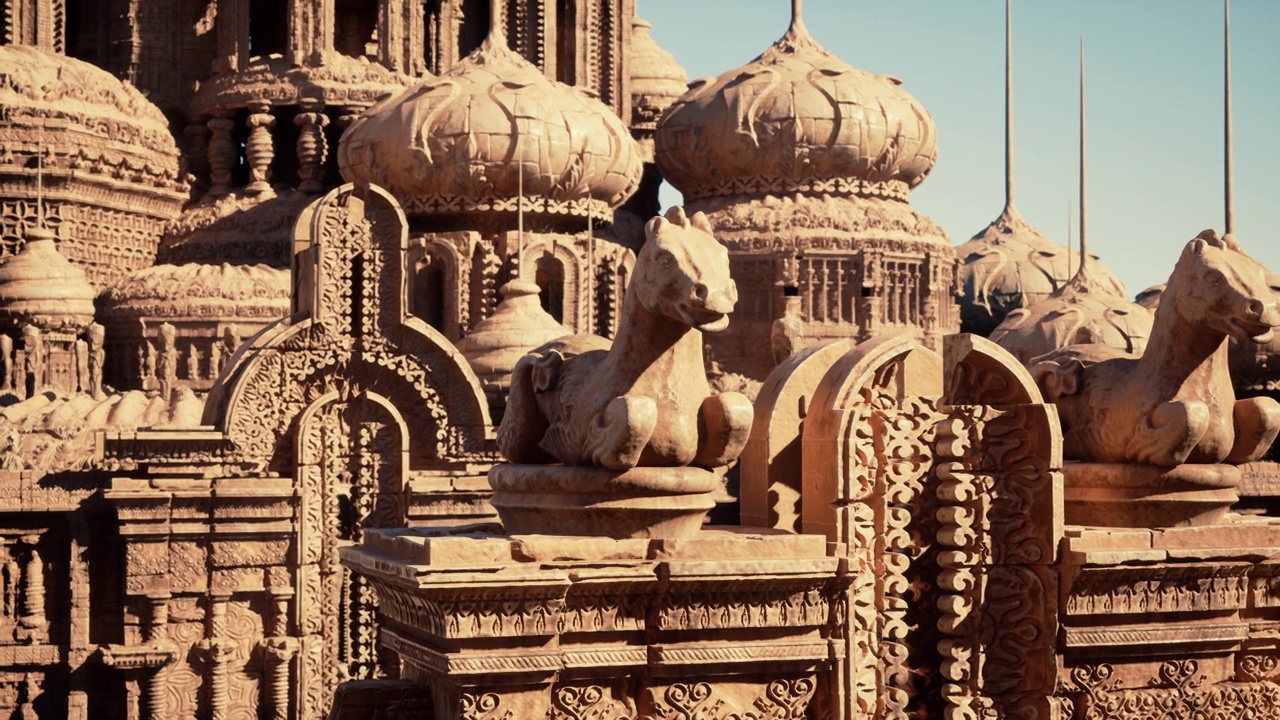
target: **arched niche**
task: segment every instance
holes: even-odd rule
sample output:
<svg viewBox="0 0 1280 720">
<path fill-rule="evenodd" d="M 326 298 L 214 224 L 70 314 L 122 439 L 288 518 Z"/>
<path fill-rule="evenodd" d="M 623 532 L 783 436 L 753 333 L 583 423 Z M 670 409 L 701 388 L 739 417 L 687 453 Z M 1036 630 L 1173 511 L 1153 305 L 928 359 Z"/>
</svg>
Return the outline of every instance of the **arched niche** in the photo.
<svg viewBox="0 0 1280 720">
<path fill-rule="evenodd" d="M 897 334 L 868 340 L 836 360 L 814 390 L 802 436 L 801 531 L 826 536 L 848 560 L 851 585 L 847 592 L 848 622 L 842 642 L 844 655 L 830 677 L 831 689 L 847 717 L 880 716 L 892 712 L 906 716 L 923 711 L 931 694 L 937 692 L 936 681 L 928 670 L 936 662 L 927 646 L 911 640 L 919 629 L 934 626 L 938 609 L 920 596 L 936 582 L 934 499 L 932 495 L 933 448 L 941 415 L 942 358 L 908 335 Z"/>
<path fill-rule="evenodd" d="M 374 392 L 346 393 L 333 391 L 316 398 L 299 416 L 295 456 L 296 518 L 295 562 L 290 569 L 296 594 L 290 619 L 311 650 L 298 655 L 299 716 L 310 717 L 324 713 L 339 682 L 379 677 L 395 665 L 395 657 L 379 647 L 375 596 L 366 579 L 339 564 L 339 550 L 359 543 L 367 529 L 404 526 L 407 516 L 408 428 L 398 409 L 386 398 Z"/>
<path fill-rule="evenodd" d="M 875 409 L 900 413 L 914 409 L 911 401 L 916 398 L 937 398 L 942 395 L 942 359 L 907 335 L 892 335 L 867 341 L 837 360 L 818 384 L 813 394 L 803 432 L 803 452 L 802 531 L 824 535 L 834 542 L 851 542 L 849 523 L 839 520 L 837 509 L 850 503 L 866 499 L 876 490 L 867 469 L 877 463 L 878 444 L 883 438 L 874 437 L 875 429 L 870 424 Z M 895 461 L 924 461 L 901 454 L 893 457 Z M 904 453 L 908 448 L 894 448 L 895 452 Z"/>
<path fill-rule="evenodd" d="M 802 481 L 802 460 L 801 441 L 804 422 L 814 393 L 822 379 L 839 359 L 854 349 L 855 343 L 848 339 L 828 341 L 806 348 L 778 365 L 764 382 L 757 397 L 751 435 L 740 459 L 740 491 L 741 523 L 746 526 L 767 527 L 795 532 L 800 532 Z"/>
</svg>

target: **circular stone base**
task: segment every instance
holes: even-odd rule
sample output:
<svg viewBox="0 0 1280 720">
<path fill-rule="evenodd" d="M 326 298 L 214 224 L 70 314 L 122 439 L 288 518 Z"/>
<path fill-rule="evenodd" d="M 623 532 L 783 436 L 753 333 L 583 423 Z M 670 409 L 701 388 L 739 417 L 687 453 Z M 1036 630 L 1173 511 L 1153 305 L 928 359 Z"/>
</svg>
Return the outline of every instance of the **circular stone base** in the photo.
<svg viewBox="0 0 1280 720">
<path fill-rule="evenodd" d="M 1065 523 L 1084 526 L 1150 528 L 1204 526 L 1220 522 L 1231 506 L 1238 501 L 1236 490 L 1242 476 L 1236 466 L 1212 464 L 1189 464 L 1171 468 L 1132 464 L 1066 463 L 1064 467 Z"/>
<path fill-rule="evenodd" d="M 686 537 L 698 532 L 708 511 L 714 507 L 713 491 L 720 485 L 720 478 L 710 471 L 691 467 L 639 467 L 624 471 L 592 467 L 500 464 L 491 468 L 488 477 L 495 492 L 491 502 L 497 510 L 508 535 L 535 534 L 608 537 L 613 539 Z"/>
</svg>

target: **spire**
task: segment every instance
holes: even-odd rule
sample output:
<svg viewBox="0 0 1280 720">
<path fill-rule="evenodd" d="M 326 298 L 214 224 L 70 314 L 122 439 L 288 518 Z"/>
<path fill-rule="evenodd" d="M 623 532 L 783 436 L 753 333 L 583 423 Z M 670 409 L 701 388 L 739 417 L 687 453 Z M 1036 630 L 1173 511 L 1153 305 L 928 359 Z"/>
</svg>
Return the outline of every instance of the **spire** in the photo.
<svg viewBox="0 0 1280 720">
<path fill-rule="evenodd" d="M 1066 244 L 1067 248 L 1067 278 L 1072 276 L 1071 268 L 1072 260 L 1072 244 L 1073 240 L 1072 231 L 1072 209 L 1071 202 L 1068 198 L 1067 205 L 1067 240 Z"/>
<path fill-rule="evenodd" d="M 795 36 L 807 36 L 808 32 L 802 17 L 802 0 L 792 0 L 791 22 L 787 34 Z"/>
<path fill-rule="evenodd" d="M 1080 154 L 1079 161 L 1080 248 L 1080 259 L 1079 272 L 1083 272 L 1087 263 L 1087 186 L 1086 141 L 1085 88 L 1085 61 L 1083 36 L 1080 40 L 1080 91 L 1079 150 Z"/>
<path fill-rule="evenodd" d="M 1006 0 L 1005 57 L 1006 62 L 1005 75 L 1005 162 L 1006 210 L 1012 210 L 1014 203 L 1014 149 L 1013 94 L 1012 88 L 1013 82 L 1012 51 L 1011 0 Z"/>
<path fill-rule="evenodd" d="M 490 25 L 487 37 L 484 42 L 484 46 L 490 48 L 494 47 L 507 48 L 508 44 L 504 29 L 504 0 L 490 0 Z"/>
<path fill-rule="evenodd" d="M 1225 234 L 1234 233 L 1234 212 L 1233 133 L 1230 34 L 1230 0 L 1224 0 L 1224 182 Z"/>
</svg>

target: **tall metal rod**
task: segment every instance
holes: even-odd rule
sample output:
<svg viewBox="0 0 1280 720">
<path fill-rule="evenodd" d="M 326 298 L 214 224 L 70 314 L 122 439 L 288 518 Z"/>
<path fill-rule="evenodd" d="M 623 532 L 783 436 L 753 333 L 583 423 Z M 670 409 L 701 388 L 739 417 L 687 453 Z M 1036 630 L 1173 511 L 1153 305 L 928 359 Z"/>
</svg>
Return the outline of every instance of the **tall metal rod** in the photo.
<svg viewBox="0 0 1280 720">
<path fill-rule="evenodd" d="M 1079 268 L 1082 273 L 1088 261 L 1087 240 L 1087 165 L 1085 95 L 1085 57 L 1083 36 L 1080 40 L 1080 95 L 1079 142 L 1079 166 L 1080 244 L 1080 261 Z"/>
<path fill-rule="evenodd" d="M 1225 233 L 1229 234 L 1234 233 L 1234 221 L 1235 209 L 1234 205 L 1233 138 L 1233 122 L 1230 33 L 1230 0 L 1224 0 L 1224 193 L 1225 215 Z"/>
<path fill-rule="evenodd" d="M 1014 147 L 1013 86 L 1012 37 L 1011 20 L 1011 0 L 1006 0 L 1006 22 L 1005 45 L 1006 64 L 1005 81 L 1005 131 L 1005 164 L 1006 208 L 1011 209 L 1014 204 Z"/>
</svg>

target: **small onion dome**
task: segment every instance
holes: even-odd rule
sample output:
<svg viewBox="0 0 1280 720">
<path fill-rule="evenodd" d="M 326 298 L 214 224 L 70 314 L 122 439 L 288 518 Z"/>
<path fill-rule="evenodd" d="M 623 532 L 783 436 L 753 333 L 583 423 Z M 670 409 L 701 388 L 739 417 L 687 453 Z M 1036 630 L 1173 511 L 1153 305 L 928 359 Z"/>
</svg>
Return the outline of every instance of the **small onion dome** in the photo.
<svg viewBox="0 0 1280 720">
<path fill-rule="evenodd" d="M 1009 206 L 997 219 L 967 242 L 955 248 L 961 263 L 959 268 L 961 331 L 988 336 L 1011 311 L 1032 306 L 1047 299 L 1055 290 L 1064 286 L 1071 276 L 1071 263 L 1079 259 L 1068 248 L 1049 239 L 1022 218 L 1015 207 Z M 1091 264 L 1091 276 L 1097 288 L 1123 297 L 1124 286 L 1107 270 L 1096 262 Z"/>
<path fill-rule="evenodd" d="M 1154 313 L 1110 291 L 1110 284 L 1100 273 L 1095 275 L 1096 263 L 1085 263 L 1071 280 L 1044 300 L 1029 307 L 1011 311 L 989 337 L 1012 353 L 1026 365 L 1034 358 L 1069 345 L 1084 344 L 1102 344 L 1123 352 L 1139 355 L 1143 353 L 1153 325 Z"/>
<path fill-rule="evenodd" d="M 651 23 L 636 16 L 632 21 L 632 33 L 627 65 L 631 68 L 630 82 L 632 114 L 631 126 L 633 131 L 647 137 L 641 141 L 648 161 L 652 162 L 653 152 L 651 137 L 656 128 L 659 117 L 687 91 L 687 74 L 671 53 L 660 47 L 651 36 Z"/>
<path fill-rule="evenodd" d="M 1135 297 L 1135 303 L 1150 310 L 1154 313 L 1158 307 L 1167 285 L 1162 283 L 1150 287 L 1138 293 Z"/>
<path fill-rule="evenodd" d="M 639 185 L 643 167 L 639 148 L 623 123 L 608 107 L 579 88 L 550 81 L 539 69 L 508 48 L 500 30 L 496 26 L 481 46 L 445 74 L 424 81 L 371 107 L 345 132 L 339 144 L 338 159 L 345 180 L 387 187 L 410 216 L 435 215 L 463 219 L 504 216 L 515 224 L 518 197 L 523 191 L 525 215 L 559 228 L 576 229 L 588 215 L 604 225 Z"/>
<path fill-rule="evenodd" d="M 6 206 L 29 207 L 35 204 L 38 171 L 41 175 L 47 219 L 65 239 L 59 251 L 86 270 L 90 282 L 101 288 L 131 270 L 151 264 L 164 224 L 177 217 L 188 198 L 187 185 L 179 176 L 179 152 L 165 116 L 135 88 L 89 63 L 23 46 L 0 46 L 0 176 L 0 199 Z M 42 152 L 41 171 L 32 159 Z"/>
<path fill-rule="evenodd" d="M 6 330 L 17 329 L 24 325 L 33 325 L 44 331 L 80 334 L 93 322 L 95 290 L 88 282 L 85 271 L 75 265 L 60 253 L 50 232 L 43 228 L 34 228 L 26 232 L 26 241 L 21 251 L 0 268 L 0 327 Z"/>
<path fill-rule="evenodd" d="M 499 291 L 503 298 L 492 315 L 476 325 L 471 332 L 458 343 L 458 348 L 480 379 L 492 407 L 505 406 L 505 396 L 515 364 L 527 352 L 549 341 L 573 334 L 542 308 L 538 297 L 540 290 L 537 284 L 517 279 L 504 284 Z"/>
<path fill-rule="evenodd" d="M 847 65 L 815 41 L 806 31 L 796 6 L 790 28 L 784 36 L 755 60 L 718 78 L 698 80 L 660 119 L 656 137 L 657 164 L 664 177 L 683 193 L 687 202 L 711 197 L 810 194 L 906 199 L 910 190 L 923 180 L 938 158 L 934 123 L 927 111 L 890 76 L 874 75 Z"/>
<path fill-rule="evenodd" d="M 289 269 L 279 269 L 263 265 L 247 265 L 190 263 L 181 265 L 159 265 L 134 272 L 102 294 L 103 325 L 115 325 L 144 318 L 155 318 L 156 325 L 163 320 L 186 319 L 199 322 L 241 319 L 266 323 L 288 316 L 290 312 L 291 274 Z"/>
<path fill-rule="evenodd" d="M 291 261 L 294 225 L 302 210 L 315 200 L 315 195 L 293 190 L 266 198 L 236 191 L 221 197 L 205 196 L 185 209 L 179 218 L 168 225 L 157 252 L 156 261 L 161 264 L 179 264 L 192 262 L 215 263 L 230 261 L 237 263 L 263 263 L 279 267 L 287 267 Z"/>
<path fill-rule="evenodd" d="M 319 101 L 328 107 L 364 107 L 391 93 L 399 92 L 416 79 L 393 71 L 366 58 L 353 58 L 334 51 L 323 53 L 319 64 L 312 66 L 297 66 L 278 54 L 257 58 L 240 72 L 221 74 L 200 83 L 189 110 L 192 115 L 211 115 L 229 109 L 245 108 L 256 103 L 266 103 L 273 106 L 295 106 L 307 101 Z"/>
</svg>

